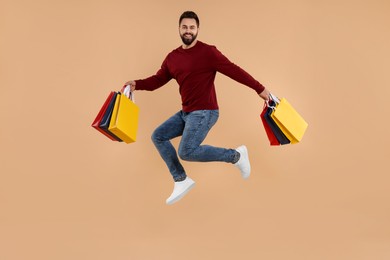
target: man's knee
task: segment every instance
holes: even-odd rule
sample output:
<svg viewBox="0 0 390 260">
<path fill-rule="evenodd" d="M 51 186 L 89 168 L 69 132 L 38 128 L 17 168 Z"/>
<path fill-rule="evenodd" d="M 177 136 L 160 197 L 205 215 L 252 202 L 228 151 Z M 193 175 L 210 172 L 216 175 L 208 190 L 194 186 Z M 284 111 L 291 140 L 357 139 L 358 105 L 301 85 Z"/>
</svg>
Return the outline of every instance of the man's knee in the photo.
<svg viewBox="0 0 390 260">
<path fill-rule="evenodd" d="M 180 151 L 178 153 L 180 159 L 186 161 L 190 161 L 190 157 L 191 157 L 189 153 L 185 153 Z"/>
<path fill-rule="evenodd" d="M 185 161 L 195 161 L 194 155 L 194 151 L 192 151 L 184 149 L 179 149 L 178 154 L 180 159 L 184 160 Z"/>
<path fill-rule="evenodd" d="M 160 135 L 157 130 L 156 130 L 152 133 L 151 138 L 154 144 L 155 143 L 161 142 L 161 140 L 162 140 Z"/>
</svg>

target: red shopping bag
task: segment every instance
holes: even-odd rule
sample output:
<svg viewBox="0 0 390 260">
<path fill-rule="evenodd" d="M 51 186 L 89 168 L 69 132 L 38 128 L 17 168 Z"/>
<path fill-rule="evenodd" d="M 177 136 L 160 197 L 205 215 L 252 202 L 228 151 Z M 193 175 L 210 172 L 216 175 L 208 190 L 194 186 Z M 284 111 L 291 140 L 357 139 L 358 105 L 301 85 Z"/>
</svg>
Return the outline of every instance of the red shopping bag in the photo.
<svg viewBox="0 0 390 260">
<path fill-rule="evenodd" d="M 110 104 L 113 98 L 116 97 L 116 94 L 113 90 L 108 96 L 106 100 L 100 110 L 98 114 L 93 122 L 91 126 L 98 130 L 99 131 L 110 139 L 114 141 L 121 141 L 120 139 L 113 134 L 108 131 L 107 130 L 100 127 L 101 122 L 106 112 L 106 111 Z"/>
<path fill-rule="evenodd" d="M 265 130 L 271 146 L 275 146 L 280 145 L 280 143 L 269 125 L 268 125 L 267 121 L 265 117 L 266 117 L 268 111 L 268 107 L 266 103 L 265 102 L 262 113 L 261 112 L 260 117 L 261 119 Z"/>
</svg>

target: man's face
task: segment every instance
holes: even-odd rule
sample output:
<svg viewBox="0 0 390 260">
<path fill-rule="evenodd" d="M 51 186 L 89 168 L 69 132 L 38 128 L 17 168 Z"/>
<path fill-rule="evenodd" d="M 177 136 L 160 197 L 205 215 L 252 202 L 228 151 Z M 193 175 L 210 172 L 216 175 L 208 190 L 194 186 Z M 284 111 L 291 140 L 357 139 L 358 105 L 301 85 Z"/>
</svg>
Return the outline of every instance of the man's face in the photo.
<svg viewBox="0 0 390 260">
<path fill-rule="evenodd" d="M 196 20 L 191 18 L 183 18 L 179 26 L 179 30 L 180 36 L 184 44 L 188 46 L 192 44 L 196 38 L 198 34 L 198 27 L 196 23 Z"/>
</svg>

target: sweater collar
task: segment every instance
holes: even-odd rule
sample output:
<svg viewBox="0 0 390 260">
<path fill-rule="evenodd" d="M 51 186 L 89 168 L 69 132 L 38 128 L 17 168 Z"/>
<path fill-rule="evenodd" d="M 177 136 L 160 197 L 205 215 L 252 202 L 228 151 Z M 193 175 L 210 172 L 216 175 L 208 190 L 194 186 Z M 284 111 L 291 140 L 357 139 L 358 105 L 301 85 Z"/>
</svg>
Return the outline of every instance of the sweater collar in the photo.
<svg viewBox="0 0 390 260">
<path fill-rule="evenodd" d="M 198 40 L 197 40 L 196 44 L 192 47 L 188 49 L 184 49 L 181 45 L 178 49 L 181 51 L 184 52 L 191 52 L 191 51 L 196 49 L 199 48 L 200 45 L 202 45 L 202 42 Z"/>
</svg>

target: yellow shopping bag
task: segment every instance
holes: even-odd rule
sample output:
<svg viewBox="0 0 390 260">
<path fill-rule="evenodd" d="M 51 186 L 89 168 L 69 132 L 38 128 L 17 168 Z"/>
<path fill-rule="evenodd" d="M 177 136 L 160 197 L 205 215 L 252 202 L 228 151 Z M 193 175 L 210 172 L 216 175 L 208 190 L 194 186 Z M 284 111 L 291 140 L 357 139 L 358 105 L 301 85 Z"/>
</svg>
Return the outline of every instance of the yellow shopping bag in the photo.
<svg viewBox="0 0 390 260">
<path fill-rule="evenodd" d="M 138 128 L 139 108 L 133 101 L 128 98 L 123 94 L 117 95 L 115 104 L 109 126 L 108 130 L 114 134 L 126 143 L 131 143 L 136 141 L 137 132 Z"/>
<path fill-rule="evenodd" d="M 277 125 L 286 136 L 290 140 L 292 144 L 297 143 L 301 141 L 306 130 L 308 126 L 308 124 L 301 116 L 291 105 L 284 97 L 278 103 L 272 112 L 271 117 Z"/>
</svg>

